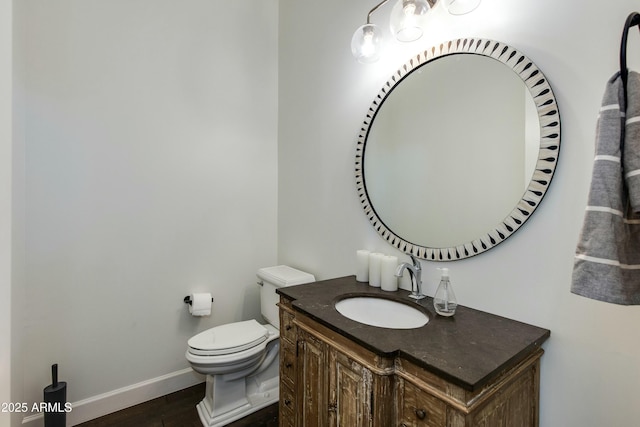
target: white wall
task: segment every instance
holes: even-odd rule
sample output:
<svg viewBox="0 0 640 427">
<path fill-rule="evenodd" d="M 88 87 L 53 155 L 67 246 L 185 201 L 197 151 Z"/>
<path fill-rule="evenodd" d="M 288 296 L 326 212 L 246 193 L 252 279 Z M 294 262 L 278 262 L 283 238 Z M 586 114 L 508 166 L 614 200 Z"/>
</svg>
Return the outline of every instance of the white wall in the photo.
<svg viewBox="0 0 640 427">
<path fill-rule="evenodd" d="M 329 0 L 321 2 L 293 0 L 280 0 L 279 143 L 279 262 L 295 264 L 312 272 L 322 279 L 355 273 L 355 250 L 365 247 L 388 253 L 396 252 L 376 234 L 360 208 L 355 192 L 354 161 L 357 131 L 372 100 L 394 69 L 420 49 L 450 39 L 469 36 L 496 39 L 510 44 L 529 56 L 546 74 L 556 94 L 562 118 L 562 151 L 556 175 L 547 196 L 530 221 L 510 239 L 488 252 L 473 258 L 448 264 L 456 294 L 462 304 L 551 329 L 551 337 L 544 346 L 541 381 L 541 427 L 619 426 L 636 424 L 640 414 L 634 398 L 640 379 L 640 342 L 638 338 L 640 308 L 610 305 L 573 295 L 569 290 L 576 241 L 580 230 L 590 180 L 596 117 L 606 81 L 616 70 L 622 26 L 629 12 L 640 8 L 635 0 L 620 0 L 603 7 L 601 2 L 572 0 L 561 2 L 546 0 L 536 2 L 487 0 L 471 15 L 450 18 L 441 8 L 434 10 L 432 29 L 424 40 L 412 46 L 396 46 L 379 64 L 362 66 L 351 57 L 349 46 L 353 31 L 365 22 L 367 12 L 377 2 Z M 437 263 L 424 261 L 426 292 L 433 295 L 437 286 Z M 634 30 L 629 40 L 630 52 L 638 52 L 640 38 Z M 374 14 L 373 21 L 383 24 L 387 11 Z M 640 56 L 631 53 L 629 61 L 637 70 Z"/>
<path fill-rule="evenodd" d="M 42 389 L 50 383 L 50 364 L 59 363 L 61 380 L 68 382 L 68 401 L 75 402 L 186 368 L 186 340 L 197 332 L 218 324 L 260 316 L 255 270 L 276 263 L 277 184 L 277 1 L 141 0 L 58 0 L 54 2 L 24 0 L 16 8 L 14 31 L 18 36 L 24 97 L 15 102 L 24 106 L 26 173 L 26 252 L 25 303 L 21 308 L 24 321 L 24 402 L 42 401 Z M 215 298 L 212 317 L 199 319 L 190 317 L 182 298 L 192 291 L 210 291 Z M 0 230 L 7 228 L 3 207 Z M 2 89 L 7 84 L 2 63 Z"/>
<path fill-rule="evenodd" d="M 19 47 L 23 36 L 13 25 L 13 97 L 12 136 L 13 140 L 12 153 L 12 261 L 11 288 L 11 314 L 12 328 L 11 342 L 12 364 L 11 393 L 13 402 L 22 402 L 24 397 L 24 344 L 25 340 L 24 327 L 25 265 L 25 209 L 26 205 L 25 188 L 25 111 L 23 91 L 24 62 L 21 58 L 24 53 Z M 19 412 L 13 412 L 11 421 L 13 426 L 21 425 L 24 414 Z M 22 3 L 18 1 L 13 1 L 13 15 L 18 14 Z"/>
<path fill-rule="evenodd" d="M 0 7 L 0 402 L 10 402 L 12 398 L 11 384 L 14 377 L 12 370 L 13 365 L 12 350 L 11 292 L 12 266 L 11 249 L 12 235 L 11 231 L 12 219 L 12 53 L 12 0 L 0 0 Z M 11 417 L 10 413 L 0 413 L 0 426 L 9 426 Z"/>
</svg>

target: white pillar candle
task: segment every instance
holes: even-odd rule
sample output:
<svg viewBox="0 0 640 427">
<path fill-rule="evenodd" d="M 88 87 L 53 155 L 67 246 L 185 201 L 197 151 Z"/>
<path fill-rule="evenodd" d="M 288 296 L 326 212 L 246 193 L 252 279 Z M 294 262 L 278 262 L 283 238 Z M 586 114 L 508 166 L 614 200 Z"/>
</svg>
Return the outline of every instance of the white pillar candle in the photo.
<svg viewBox="0 0 640 427">
<path fill-rule="evenodd" d="M 383 256 L 381 263 L 381 289 L 385 291 L 397 291 L 398 287 L 398 281 L 395 275 L 397 269 L 398 263 L 398 258 L 395 256 Z"/>
<path fill-rule="evenodd" d="M 383 254 L 379 253 L 371 253 L 369 256 L 369 285 L 375 287 L 381 287 L 381 263 Z"/>
<path fill-rule="evenodd" d="M 364 250 L 357 250 L 357 257 L 356 280 L 359 282 L 369 282 L 369 259 L 370 251 L 362 249 Z"/>
</svg>

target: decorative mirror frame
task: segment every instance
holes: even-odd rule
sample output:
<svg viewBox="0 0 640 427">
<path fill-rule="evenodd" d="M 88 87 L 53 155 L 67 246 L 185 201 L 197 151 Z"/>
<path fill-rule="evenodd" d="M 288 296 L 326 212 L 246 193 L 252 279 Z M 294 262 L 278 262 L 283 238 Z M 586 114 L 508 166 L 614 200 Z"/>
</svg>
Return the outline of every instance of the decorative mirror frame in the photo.
<svg viewBox="0 0 640 427">
<path fill-rule="evenodd" d="M 557 165 L 560 149 L 560 118 L 558 106 L 550 85 L 544 75 L 529 58 L 517 50 L 503 43 L 485 39 L 464 38 L 446 42 L 420 53 L 411 59 L 393 74 L 381 89 L 371 105 L 358 135 L 355 162 L 355 173 L 357 193 L 363 209 L 374 228 L 386 241 L 401 251 L 426 260 L 443 261 L 451 261 L 467 258 L 485 252 L 508 238 L 523 225 L 540 203 L 550 184 Z M 501 62 L 518 74 L 525 84 L 533 98 L 538 114 L 540 129 L 540 149 L 534 173 L 531 180 L 522 197 L 512 211 L 496 226 L 476 239 L 458 246 L 435 248 L 415 244 L 395 234 L 378 216 L 367 194 L 364 175 L 364 158 L 368 134 L 378 112 L 387 97 L 402 80 L 424 64 L 445 56 L 464 53 L 476 54 L 489 57 Z"/>
</svg>

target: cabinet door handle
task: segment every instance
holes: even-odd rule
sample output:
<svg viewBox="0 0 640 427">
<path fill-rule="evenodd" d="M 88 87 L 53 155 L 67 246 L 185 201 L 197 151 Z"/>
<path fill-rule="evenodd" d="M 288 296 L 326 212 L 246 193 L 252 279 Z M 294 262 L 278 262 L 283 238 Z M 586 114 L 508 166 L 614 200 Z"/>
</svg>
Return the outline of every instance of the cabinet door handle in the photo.
<svg viewBox="0 0 640 427">
<path fill-rule="evenodd" d="M 427 414 L 425 410 L 421 409 L 416 409 L 415 412 L 416 417 L 421 420 L 423 420 L 425 419 Z"/>
<path fill-rule="evenodd" d="M 292 328 L 292 326 L 290 325 L 286 325 L 285 328 L 286 331 L 290 331 Z"/>
<path fill-rule="evenodd" d="M 290 407 L 291 403 L 291 400 L 287 399 L 285 399 L 284 402 L 285 405 L 289 407 Z"/>
<path fill-rule="evenodd" d="M 291 363 L 293 362 L 285 362 L 285 368 L 291 368 L 293 364 Z"/>
<path fill-rule="evenodd" d="M 337 403 L 334 402 L 329 404 L 328 409 L 329 412 L 336 412 L 337 410 Z"/>
</svg>

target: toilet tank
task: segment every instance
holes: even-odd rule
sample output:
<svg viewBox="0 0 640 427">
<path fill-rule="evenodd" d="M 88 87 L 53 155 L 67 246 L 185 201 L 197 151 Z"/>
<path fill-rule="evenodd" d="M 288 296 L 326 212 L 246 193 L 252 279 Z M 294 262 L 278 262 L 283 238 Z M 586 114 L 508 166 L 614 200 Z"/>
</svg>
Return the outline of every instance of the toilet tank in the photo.
<svg viewBox="0 0 640 427">
<path fill-rule="evenodd" d="M 279 311 L 276 304 L 279 302 L 279 296 L 276 292 L 277 288 L 314 282 L 315 278 L 313 275 L 293 268 L 285 265 L 269 267 L 259 269 L 257 273 L 258 282 L 261 286 L 260 294 L 261 300 L 261 313 L 267 322 L 279 329 Z"/>
</svg>

